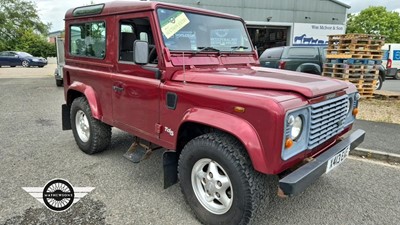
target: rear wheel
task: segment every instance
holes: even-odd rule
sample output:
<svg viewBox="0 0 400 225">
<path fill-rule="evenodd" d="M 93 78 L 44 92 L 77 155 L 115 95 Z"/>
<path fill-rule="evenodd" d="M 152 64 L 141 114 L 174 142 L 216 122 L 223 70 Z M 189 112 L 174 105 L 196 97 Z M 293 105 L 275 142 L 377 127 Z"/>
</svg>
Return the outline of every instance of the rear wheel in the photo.
<svg viewBox="0 0 400 225">
<path fill-rule="evenodd" d="M 254 217 L 259 206 L 267 197 L 267 181 L 265 176 L 255 171 L 252 166 L 251 162 L 242 144 L 235 138 L 227 134 L 221 133 L 210 133 L 198 137 L 189 142 L 184 148 L 180 156 L 178 170 L 181 189 L 187 202 L 190 206 L 200 221 L 206 224 L 248 224 Z"/>
<path fill-rule="evenodd" d="M 383 79 L 381 75 L 380 76 L 379 74 L 378 79 L 376 83 L 376 90 L 380 90 L 382 87 L 383 83 Z"/>
<path fill-rule="evenodd" d="M 30 66 L 29 61 L 25 60 L 23 61 L 22 61 L 21 65 L 24 67 L 29 67 Z"/>
<path fill-rule="evenodd" d="M 63 86 L 63 80 L 57 80 L 56 78 L 55 82 L 56 80 L 56 86 L 60 87 Z"/>
<path fill-rule="evenodd" d="M 74 100 L 71 106 L 71 123 L 74 136 L 76 142 L 80 149 L 84 152 L 88 154 L 92 154 L 103 151 L 109 146 L 111 139 L 111 127 L 92 117 L 91 109 L 85 97 L 79 97 Z"/>
</svg>

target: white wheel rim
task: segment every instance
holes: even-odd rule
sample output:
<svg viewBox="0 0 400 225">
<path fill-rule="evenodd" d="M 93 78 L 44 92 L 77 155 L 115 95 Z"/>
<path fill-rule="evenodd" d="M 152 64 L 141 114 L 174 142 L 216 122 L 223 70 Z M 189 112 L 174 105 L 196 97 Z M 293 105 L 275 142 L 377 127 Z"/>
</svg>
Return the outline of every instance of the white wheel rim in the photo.
<svg viewBox="0 0 400 225">
<path fill-rule="evenodd" d="M 192 169 L 191 176 L 191 181 L 192 187 L 197 198 L 204 208 L 210 212 L 214 214 L 220 215 L 225 213 L 231 208 L 233 200 L 233 190 L 231 182 L 228 175 L 222 167 L 216 162 L 212 160 L 207 158 L 203 158 L 196 162 Z"/>
<path fill-rule="evenodd" d="M 75 124 L 77 133 L 79 137 L 82 142 L 86 142 L 89 140 L 90 136 L 90 126 L 87 117 L 83 111 L 82 110 L 78 110 L 75 117 Z"/>
<path fill-rule="evenodd" d="M 378 79 L 376 83 L 376 89 L 378 89 L 380 85 L 380 80 Z"/>
<path fill-rule="evenodd" d="M 23 67 L 26 67 L 30 64 L 26 61 L 23 61 L 22 63 Z"/>
</svg>

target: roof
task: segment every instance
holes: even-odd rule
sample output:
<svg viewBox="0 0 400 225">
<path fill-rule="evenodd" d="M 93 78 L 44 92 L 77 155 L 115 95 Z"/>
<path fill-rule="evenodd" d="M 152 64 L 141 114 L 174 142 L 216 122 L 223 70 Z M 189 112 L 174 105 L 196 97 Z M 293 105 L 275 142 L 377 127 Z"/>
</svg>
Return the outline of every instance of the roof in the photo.
<svg viewBox="0 0 400 225">
<path fill-rule="evenodd" d="M 147 11 L 154 10 L 158 7 L 163 7 L 174 8 L 187 11 L 195 12 L 204 13 L 217 16 L 240 19 L 238 16 L 209 10 L 186 6 L 174 4 L 160 2 L 148 1 L 113 1 L 104 3 L 104 7 L 101 13 L 96 15 L 84 16 L 73 16 L 73 12 L 76 8 L 72 8 L 67 11 L 65 15 L 65 20 L 68 20 L 77 18 L 92 17 L 108 15 L 119 14 L 134 12 Z M 78 8 L 82 8 L 86 6 L 81 7 L 76 7 Z M 100 4 L 95 4 L 98 5 Z"/>
<path fill-rule="evenodd" d="M 344 3 L 338 0 L 329 0 L 331 1 L 342 6 L 347 8 L 348 9 L 352 8 L 351 7 L 351 6 Z"/>
</svg>

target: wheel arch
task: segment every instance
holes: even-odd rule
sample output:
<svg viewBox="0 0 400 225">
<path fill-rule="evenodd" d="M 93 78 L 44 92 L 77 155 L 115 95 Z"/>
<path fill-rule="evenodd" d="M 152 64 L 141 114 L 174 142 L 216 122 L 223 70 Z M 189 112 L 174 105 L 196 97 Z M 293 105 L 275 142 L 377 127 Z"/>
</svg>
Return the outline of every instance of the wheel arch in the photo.
<svg viewBox="0 0 400 225">
<path fill-rule="evenodd" d="M 85 97 L 87 100 L 89 104 L 92 114 L 93 117 L 99 120 L 102 118 L 102 114 L 100 104 L 97 98 L 96 94 L 94 90 L 91 86 L 86 85 L 82 83 L 74 82 L 69 88 L 67 92 L 67 104 L 70 106 L 74 100 L 75 99 L 79 97 Z"/>
<path fill-rule="evenodd" d="M 267 162 L 265 159 L 263 146 L 256 130 L 248 121 L 234 115 L 223 112 L 216 111 L 208 109 L 197 109 L 188 111 L 183 120 L 179 128 L 177 138 L 176 150 L 178 154 L 189 141 L 203 134 L 213 132 L 223 132 L 231 135 L 241 142 L 252 162 L 254 169 L 265 174 L 267 171 Z"/>
<path fill-rule="evenodd" d="M 303 63 L 297 67 L 296 71 L 320 75 L 322 73 L 321 66 L 315 63 Z"/>
<path fill-rule="evenodd" d="M 379 69 L 379 75 L 382 79 L 382 81 L 385 81 L 386 79 L 386 69 L 382 66 L 380 66 Z"/>
</svg>

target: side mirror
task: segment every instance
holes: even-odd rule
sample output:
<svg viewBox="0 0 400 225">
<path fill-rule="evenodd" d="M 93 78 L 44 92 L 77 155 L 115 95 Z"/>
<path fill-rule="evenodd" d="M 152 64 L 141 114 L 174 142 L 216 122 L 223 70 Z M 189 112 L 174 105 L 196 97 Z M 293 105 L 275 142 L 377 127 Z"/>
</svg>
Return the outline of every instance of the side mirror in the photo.
<svg viewBox="0 0 400 225">
<path fill-rule="evenodd" d="M 143 65 L 148 64 L 148 60 L 149 48 L 148 42 L 146 41 L 135 40 L 134 45 L 134 51 L 133 55 L 134 61 L 136 64 Z"/>
</svg>

